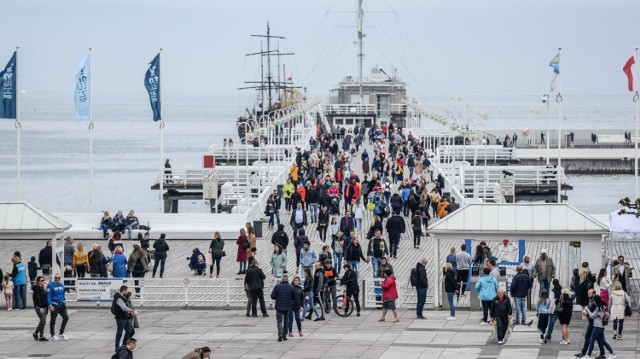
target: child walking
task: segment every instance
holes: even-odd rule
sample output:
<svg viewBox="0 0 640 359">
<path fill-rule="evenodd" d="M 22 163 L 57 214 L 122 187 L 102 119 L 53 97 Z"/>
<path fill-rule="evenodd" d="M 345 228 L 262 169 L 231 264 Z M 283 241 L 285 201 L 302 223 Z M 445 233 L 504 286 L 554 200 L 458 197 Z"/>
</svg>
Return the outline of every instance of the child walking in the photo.
<svg viewBox="0 0 640 359">
<path fill-rule="evenodd" d="M 547 338 L 545 335 L 548 324 L 549 323 L 550 309 L 551 302 L 549 298 L 549 292 L 547 289 L 543 289 L 540 294 L 536 309 L 538 320 L 537 328 L 540 334 L 540 343 L 547 343 Z"/>
</svg>

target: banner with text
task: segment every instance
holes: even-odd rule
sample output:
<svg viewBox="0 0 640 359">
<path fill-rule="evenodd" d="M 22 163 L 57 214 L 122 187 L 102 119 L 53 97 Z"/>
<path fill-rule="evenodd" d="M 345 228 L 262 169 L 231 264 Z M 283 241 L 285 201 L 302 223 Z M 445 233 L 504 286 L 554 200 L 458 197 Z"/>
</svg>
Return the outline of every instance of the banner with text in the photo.
<svg viewBox="0 0 640 359">
<path fill-rule="evenodd" d="M 17 90 L 16 92 L 17 84 L 17 52 L 14 52 L 13 55 L 3 71 L 0 74 L 0 94 L 2 103 L 0 109 L 0 118 L 15 119 L 17 118 Z"/>
<path fill-rule="evenodd" d="M 91 115 L 90 106 L 90 63 L 89 56 L 87 53 L 77 65 L 80 69 L 76 75 L 75 82 L 75 115 L 77 120 L 90 120 Z"/>
<path fill-rule="evenodd" d="M 145 87 L 149 95 L 150 104 L 153 112 L 153 121 L 160 121 L 161 119 L 160 87 L 160 53 L 150 62 L 148 70 L 145 75 Z"/>
<path fill-rule="evenodd" d="M 77 297 L 78 301 L 112 301 L 115 293 L 119 292 L 120 287 L 124 284 L 126 280 L 121 278 L 78 278 L 77 283 L 77 291 L 78 289 Z"/>
</svg>

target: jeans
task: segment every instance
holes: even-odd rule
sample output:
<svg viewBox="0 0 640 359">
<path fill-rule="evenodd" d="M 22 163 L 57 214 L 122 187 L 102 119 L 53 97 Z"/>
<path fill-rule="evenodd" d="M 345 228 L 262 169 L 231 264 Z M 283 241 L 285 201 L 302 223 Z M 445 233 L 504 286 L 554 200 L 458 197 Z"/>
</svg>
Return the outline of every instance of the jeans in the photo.
<svg viewBox="0 0 640 359">
<path fill-rule="evenodd" d="M 622 334 L 623 329 L 624 319 L 614 319 L 613 324 L 614 335 L 615 334 L 621 336 Z"/>
<path fill-rule="evenodd" d="M 425 288 L 417 288 L 417 301 L 416 314 L 418 317 L 423 316 L 423 309 L 426 302 L 427 289 Z"/>
<path fill-rule="evenodd" d="M 355 218 L 355 225 L 357 230 L 362 233 L 363 231 L 363 218 Z"/>
<path fill-rule="evenodd" d="M 278 335 L 281 337 L 285 337 L 287 334 L 286 330 L 287 328 L 288 319 L 290 310 L 283 311 L 279 310 L 278 309 L 276 315 L 277 325 Z"/>
<path fill-rule="evenodd" d="M 454 299 L 455 292 L 447 292 L 447 297 L 450 308 L 450 315 L 451 317 L 455 317 L 455 304 L 453 299 Z"/>
<path fill-rule="evenodd" d="M 399 237 L 389 238 L 389 245 L 390 247 L 389 252 L 390 256 L 396 257 L 397 255 L 397 251 L 399 244 L 400 239 Z"/>
<path fill-rule="evenodd" d="M 243 261 L 242 262 L 238 262 L 239 264 L 239 272 L 241 272 L 241 273 L 246 271 L 247 269 L 247 262 Z"/>
<path fill-rule="evenodd" d="M 585 333 L 584 340 L 584 344 L 582 349 L 581 352 L 583 355 L 587 355 L 586 354 L 591 343 L 590 344 L 590 340 L 593 330 L 593 324 L 589 324 Z M 600 356 L 604 356 L 604 347 L 603 345 L 604 337 L 603 335 L 602 339 L 596 339 L 599 348 L 600 354 Z"/>
<path fill-rule="evenodd" d="M 588 355 L 591 356 L 594 346 L 595 341 L 597 340 L 601 342 L 604 347 L 608 350 L 610 354 L 613 354 L 613 351 L 611 347 L 606 341 L 604 335 L 604 328 L 594 327 L 591 333 L 591 338 L 590 336 L 588 351 Z"/>
<path fill-rule="evenodd" d="M 112 228 L 111 227 L 110 225 L 102 224 L 98 229 L 102 230 L 103 232 L 103 237 L 106 238 L 107 238 L 108 235 L 108 231 Z"/>
<path fill-rule="evenodd" d="M 327 229 L 327 227 L 325 226 L 318 226 L 319 233 L 320 239 L 323 243 L 326 241 Z"/>
<path fill-rule="evenodd" d="M 126 227 L 128 234 L 128 239 L 131 240 L 132 238 L 132 229 L 138 229 L 139 224 L 137 222 L 126 226 Z"/>
<path fill-rule="evenodd" d="M 131 338 L 133 329 L 131 325 L 131 321 L 127 318 L 128 319 L 116 319 L 117 329 L 116 328 L 115 344 L 116 350 L 122 345 L 126 344 L 129 338 Z M 124 335 L 123 342 L 121 342 L 122 334 L 124 330 Z"/>
<path fill-rule="evenodd" d="M 54 306 L 54 310 L 51 315 L 50 326 L 50 333 L 53 337 L 55 333 L 55 324 L 58 313 L 63 319 L 60 329 L 59 333 L 64 334 L 67 323 L 69 318 L 67 312 L 66 305 L 67 304 L 63 303 L 57 306 Z"/>
<path fill-rule="evenodd" d="M 360 311 L 359 293 L 359 289 L 352 291 L 348 289 L 346 291 L 346 297 L 349 298 L 353 298 L 353 301 L 356 307 L 356 310 L 358 314 Z M 348 310 L 349 303 L 348 301 L 344 304 L 346 305 L 346 309 Z"/>
<path fill-rule="evenodd" d="M 419 230 L 413 230 L 414 240 L 414 247 L 419 246 L 421 241 L 422 230 L 421 229 Z"/>
<path fill-rule="evenodd" d="M 526 297 L 514 297 L 516 316 L 516 323 L 519 324 L 525 324 L 526 320 Z"/>
<path fill-rule="evenodd" d="M 26 284 L 22 284 L 24 285 L 15 285 L 14 288 L 14 294 L 13 309 L 20 309 L 18 308 L 25 309 L 26 307 L 27 300 L 26 293 Z"/>
<path fill-rule="evenodd" d="M 344 255 L 343 253 L 335 253 L 334 251 L 334 268 L 338 276 L 340 273 L 340 271 L 342 267 L 342 263 Z"/>
<path fill-rule="evenodd" d="M 349 260 L 348 262 L 352 269 L 356 273 L 357 279 L 359 276 L 359 260 Z"/>
<path fill-rule="evenodd" d="M 544 288 L 545 289 L 549 290 L 550 286 L 549 281 L 548 279 L 540 279 L 539 281 L 540 287 L 539 291 L 541 292 Z"/>
<path fill-rule="evenodd" d="M 44 337 L 44 330 L 46 323 L 46 317 L 48 313 L 48 308 L 41 308 L 35 307 L 35 311 L 39 319 L 39 322 L 37 328 L 36 328 L 34 333 L 39 335 L 40 337 Z M 42 313 L 39 311 L 42 310 Z"/>
<path fill-rule="evenodd" d="M 312 224 L 313 223 L 317 222 L 318 216 L 318 203 L 309 203 L 310 220 Z"/>
<path fill-rule="evenodd" d="M 482 305 L 482 309 L 483 313 L 482 321 L 487 322 L 488 322 L 488 319 L 489 309 L 492 303 L 492 300 L 481 300 Z"/>
<path fill-rule="evenodd" d="M 555 314 L 550 314 L 546 331 L 545 336 L 548 340 L 551 340 L 551 338 L 555 323 L 557 320 L 557 315 Z"/>
<path fill-rule="evenodd" d="M 292 309 L 289 313 L 288 318 L 288 328 L 289 332 L 292 332 L 293 326 L 293 320 L 295 319 L 298 330 L 300 333 L 302 330 L 302 326 L 300 314 L 300 308 L 296 309 Z"/>
<path fill-rule="evenodd" d="M 314 293 L 310 292 L 308 292 L 304 294 L 306 298 L 308 296 L 309 299 L 304 299 L 306 300 L 304 302 L 303 311 L 306 316 L 306 314 L 307 313 L 309 306 L 316 315 L 316 317 L 320 317 L 320 315 L 314 303 Z"/>
<path fill-rule="evenodd" d="M 155 277 L 158 265 L 160 264 L 160 277 L 162 277 L 164 272 L 165 267 L 166 257 L 164 258 L 158 258 L 154 259 L 154 265 L 152 273 L 152 277 L 153 275 Z"/>
<path fill-rule="evenodd" d="M 540 334 L 540 339 L 544 339 L 547 328 L 549 321 L 550 314 L 546 313 L 538 313 L 538 321 L 537 328 Z"/>
<path fill-rule="evenodd" d="M 373 275 L 374 278 L 377 278 L 377 274 L 379 266 L 380 266 L 381 258 L 373 257 L 371 260 Z"/>
<path fill-rule="evenodd" d="M 84 278 L 86 274 L 87 268 L 84 264 L 77 264 L 76 267 L 77 277 L 80 278 Z"/>
</svg>

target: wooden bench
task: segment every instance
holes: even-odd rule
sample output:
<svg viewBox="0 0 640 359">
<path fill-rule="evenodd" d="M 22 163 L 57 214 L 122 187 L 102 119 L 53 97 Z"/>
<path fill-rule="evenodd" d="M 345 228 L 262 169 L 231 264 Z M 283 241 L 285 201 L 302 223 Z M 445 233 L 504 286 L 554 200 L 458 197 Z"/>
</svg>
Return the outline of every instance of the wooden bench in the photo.
<svg viewBox="0 0 640 359">
<path fill-rule="evenodd" d="M 156 213 L 146 214 L 137 214 L 140 224 L 149 225 L 152 238 L 158 238 L 161 233 L 165 233 L 168 239 L 212 239 L 214 231 L 218 231 L 224 240 L 236 240 L 239 234 L 239 229 L 246 225 L 246 216 L 242 213 L 237 214 L 181 213 L 170 213 L 166 214 Z M 101 214 L 71 213 L 57 213 L 56 216 L 72 224 L 72 227 L 64 233 L 78 239 L 90 239 L 101 240 L 103 236 L 102 230 L 99 229 Z M 132 231 L 132 239 L 137 239 L 137 234 L 147 232 L 143 230 L 137 229 Z M 127 238 L 126 229 L 123 238 Z"/>
</svg>

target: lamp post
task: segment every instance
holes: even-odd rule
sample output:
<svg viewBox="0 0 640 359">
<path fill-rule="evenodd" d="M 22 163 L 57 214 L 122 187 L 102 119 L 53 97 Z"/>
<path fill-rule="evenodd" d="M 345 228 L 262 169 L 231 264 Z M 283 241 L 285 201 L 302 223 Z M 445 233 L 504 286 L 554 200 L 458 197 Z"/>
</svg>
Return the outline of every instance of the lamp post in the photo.
<svg viewBox="0 0 640 359">
<path fill-rule="evenodd" d="M 549 117 L 549 94 L 544 94 L 541 100 L 543 104 L 546 104 L 546 112 L 547 126 L 545 144 L 546 142 L 546 163 L 547 167 L 549 164 L 550 152 L 550 148 L 549 141 L 550 143 L 549 130 L 550 126 Z"/>
</svg>

